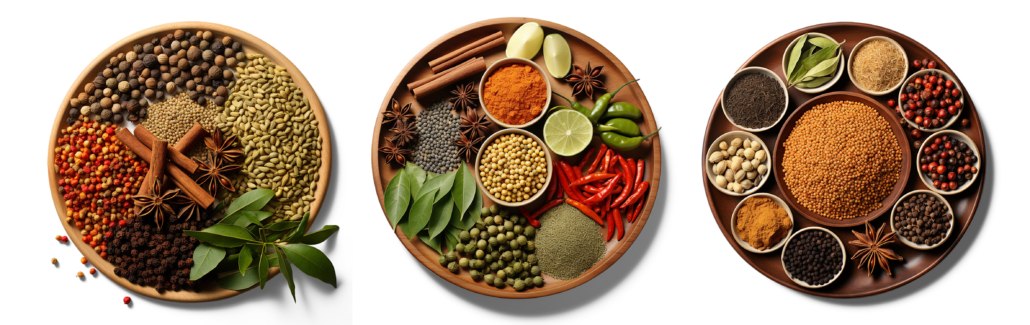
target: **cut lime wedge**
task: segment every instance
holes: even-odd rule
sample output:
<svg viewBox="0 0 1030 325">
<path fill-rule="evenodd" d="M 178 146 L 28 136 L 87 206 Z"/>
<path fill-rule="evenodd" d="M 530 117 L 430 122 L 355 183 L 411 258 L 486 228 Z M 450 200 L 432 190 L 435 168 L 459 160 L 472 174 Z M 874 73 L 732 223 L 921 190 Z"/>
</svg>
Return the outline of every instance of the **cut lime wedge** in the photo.
<svg viewBox="0 0 1030 325">
<path fill-rule="evenodd" d="M 506 51 L 506 57 L 511 58 L 516 57 L 531 60 L 537 55 L 541 48 L 544 36 L 542 28 L 537 22 L 530 22 L 522 25 L 513 33 L 507 44 Z"/>
<path fill-rule="evenodd" d="M 585 115 L 577 111 L 571 110 L 560 110 L 550 115 L 545 124 L 543 130 L 544 139 L 549 148 L 557 154 L 561 156 L 572 156 L 581 152 L 588 146 L 591 141 L 593 133 L 592 125 Z"/>
<path fill-rule="evenodd" d="M 550 34 L 545 37 L 543 44 L 543 52 L 545 63 L 549 73 L 555 78 L 564 78 L 570 69 L 571 65 L 571 53 L 570 48 L 566 40 L 559 34 Z"/>
</svg>

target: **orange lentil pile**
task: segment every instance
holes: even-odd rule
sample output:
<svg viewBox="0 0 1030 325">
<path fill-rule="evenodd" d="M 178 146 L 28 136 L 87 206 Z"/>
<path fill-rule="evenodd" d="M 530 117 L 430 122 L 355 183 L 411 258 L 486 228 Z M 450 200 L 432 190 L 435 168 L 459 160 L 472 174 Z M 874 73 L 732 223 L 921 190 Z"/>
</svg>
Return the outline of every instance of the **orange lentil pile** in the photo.
<svg viewBox="0 0 1030 325">
<path fill-rule="evenodd" d="M 806 112 L 797 122 L 784 144 L 785 151 L 782 166 L 787 187 L 800 204 L 822 216 L 835 219 L 847 219 L 864 216 L 883 205 L 882 200 L 888 195 L 899 180 L 902 156 L 898 142 L 887 121 L 872 108 L 863 104 L 849 101 L 838 101 L 818 105 Z"/>
<path fill-rule="evenodd" d="M 85 117 L 80 117 L 73 125 L 62 128 L 55 149 L 54 170 L 57 174 L 57 192 L 63 196 L 66 209 L 66 221 L 80 230 L 83 242 L 89 244 L 101 257 L 106 258 L 107 240 L 111 237 L 115 226 L 134 215 L 132 196 L 137 192 L 149 165 L 131 151 L 114 136 L 117 127 L 103 124 Z"/>
<path fill-rule="evenodd" d="M 533 67 L 523 64 L 512 64 L 498 69 L 492 73 L 485 83 L 482 97 L 485 107 L 493 117 L 507 124 L 519 125 L 527 123 L 541 114 L 548 96 L 547 91 L 547 84 L 539 72 Z"/>
</svg>

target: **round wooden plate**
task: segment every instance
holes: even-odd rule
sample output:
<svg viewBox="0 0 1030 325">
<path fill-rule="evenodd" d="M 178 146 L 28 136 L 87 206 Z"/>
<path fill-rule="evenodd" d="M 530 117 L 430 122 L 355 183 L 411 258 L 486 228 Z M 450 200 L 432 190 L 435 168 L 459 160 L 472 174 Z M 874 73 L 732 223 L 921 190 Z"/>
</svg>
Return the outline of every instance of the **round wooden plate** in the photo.
<svg viewBox="0 0 1030 325">
<path fill-rule="evenodd" d="M 409 102 L 416 113 L 435 102 L 449 97 L 450 87 L 420 101 L 415 100 L 405 86 L 407 83 L 433 75 L 427 62 L 498 31 L 502 31 L 507 41 L 518 27 L 527 22 L 538 22 L 549 33 L 559 32 L 567 40 L 572 51 L 574 64 L 584 68 L 588 61 L 594 67 L 603 65 L 603 81 L 610 92 L 627 81 L 635 79 L 629 71 L 611 52 L 589 37 L 568 27 L 547 21 L 527 18 L 498 18 L 478 22 L 456 29 L 433 42 L 414 57 L 403 69 L 391 86 L 382 103 L 377 117 L 372 143 L 372 175 L 380 203 L 384 207 L 384 190 L 399 168 L 386 162 L 377 150 L 383 137 L 382 122 L 382 113 L 394 98 L 403 105 Z M 420 240 L 410 241 L 398 227 L 394 233 L 412 255 L 430 270 L 439 276 L 463 288 L 485 295 L 507 298 L 530 298 L 546 296 L 568 290 L 586 282 L 600 274 L 617 261 L 637 238 L 646 222 L 654 204 L 660 180 L 661 162 L 660 137 L 656 136 L 639 148 L 622 155 L 644 160 L 651 188 L 638 220 L 633 223 L 627 223 L 626 235 L 621 242 L 614 239 L 607 244 L 607 252 L 601 261 L 575 279 L 562 281 L 544 275 L 545 286 L 518 292 L 509 286 L 502 290 L 472 280 L 467 269 L 453 275 L 437 261 L 439 254 Z M 625 101 L 637 105 L 644 114 L 644 121 L 640 126 L 644 135 L 657 129 L 651 109 L 638 83 L 627 85 L 612 101 Z M 483 53 L 487 65 L 505 58 L 504 45 Z M 549 77 L 554 91 L 565 96 L 571 94 L 571 87 L 563 81 Z M 540 136 L 544 121 L 540 121 L 526 129 Z M 546 202 L 539 200 L 526 209 L 532 212 Z M 568 104 L 562 99 L 553 95 L 552 105 Z M 537 55 L 534 61 L 541 66 L 545 66 L 542 55 Z M 590 107 L 594 101 L 581 97 L 580 102 Z M 478 74 L 459 83 L 466 83 L 479 80 Z M 582 158 L 582 154 L 571 158 L 570 163 L 575 164 Z M 484 199 L 486 207 L 494 204 L 488 199 Z M 593 147 L 600 142 L 595 136 Z M 498 127 L 494 125 L 491 132 L 498 131 Z M 389 225 L 384 209 L 384 221 Z M 552 153 L 552 159 L 560 158 Z"/>
<path fill-rule="evenodd" d="M 828 228 L 844 241 L 849 259 L 840 278 L 829 286 L 818 289 L 807 289 L 797 285 L 786 276 L 778 254 L 756 254 L 745 251 L 733 240 L 729 225 L 733 209 L 742 198 L 723 195 L 710 183 L 702 170 L 701 174 L 703 183 L 715 220 L 729 243 L 752 267 L 769 278 L 789 288 L 810 294 L 828 297 L 855 297 L 872 295 L 892 290 L 910 282 L 926 273 L 943 260 L 956 245 L 971 223 L 983 191 L 985 178 L 981 174 L 973 188 L 956 195 L 945 196 L 955 211 L 956 224 L 961 230 L 946 240 L 940 247 L 926 251 L 915 250 L 897 242 L 888 246 L 904 257 L 904 261 L 890 261 L 893 277 L 882 270 L 874 271 L 872 277 L 867 276 L 865 267 L 859 268 L 850 258 L 857 250 L 855 246 L 845 243 L 856 238 L 850 231 L 864 232 L 864 226 L 832 226 Z M 904 48 L 910 60 L 927 58 L 938 62 L 938 68 L 958 77 L 941 59 L 923 45 L 904 35 L 886 28 L 862 23 L 828 23 L 803 28 L 787 34 L 766 45 L 744 63 L 741 67 L 754 66 L 766 67 L 783 76 L 782 59 L 784 51 L 793 39 L 806 32 L 818 32 L 830 35 L 839 41 L 847 40 L 843 47 L 845 53 L 850 53 L 855 43 L 867 37 L 880 35 L 892 38 Z M 712 141 L 721 134 L 736 129 L 722 112 L 717 98 L 711 114 L 701 150 L 703 169 L 706 163 L 704 155 Z M 970 119 L 970 127 L 962 127 L 958 122 L 949 128 L 966 133 L 979 148 L 985 148 L 982 124 L 970 97 L 966 92 L 966 108 L 960 117 Z M 820 94 L 807 94 L 792 88 L 790 94 L 789 114 L 802 104 Z M 919 179 L 918 172 L 913 171 L 904 180 L 905 184 L 903 193 L 918 189 L 927 189 Z M 771 193 L 786 199 L 779 175 L 774 180 L 769 181 L 761 191 Z M 846 78 L 842 78 L 835 85 L 824 92 L 847 91 L 857 93 L 861 92 Z M 775 143 L 779 131 L 786 123 L 767 131 L 755 133 L 767 143 Z M 882 213 L 869 222 L 876 228 L 888 221 L 889 213 Z M 888 94 L 871 97 L 881 103 L 898 98 L 898 90 Z M 795 229 L 818 225 L 806 218 L 795 218 Z M 893 124 L 903 123 L 898 116 L 892 114 L 888 121 Z M 987 159 L 986 153 L 981 152 L 982 159 Z M 911 146 L 909 141 L 898 144 Z M 922 139 L 929 135 L 924 133 Z M 982 168 L 981 173 L 988 172 Z"/>
<path fill-rule="evenodd" d="M 278 65 L 286 67 L 295 82 L 308 100 L 316 118 L 319 122 L 318 128 L 322 143 L 322 165 L 319 171 L 319 179 L 307 227 L 313 223 L 324 200 L 328 187 L 332 166 L 331 135 L 327 118 L 314 90 L 300 71 L 280 52 L 257 37 L 237 29 L 223 25 L 205 22 L 176 22 L 151 27 L 137 32 L 115 43 L 100 54 L 82 71 L 60 103 L 50 137 L 48 152 L 47 169 L 52 195 L 59 219 L 69 236 L 70 240 L 99 271 L 116 283 L 139 294 L 159 299 L 180 302 L 200 302 L 218 300 L 234 296 L 250 289 L 240 291 L 224 289 L 212 281 L 200 288 L 200 293 L 189 290 L 157 292 L 153 287 L 138 286 L 121 277 L 115 275 L 113 265 L 99 256 L 89 245 L 81 240 L 82 236 L 77 228 L 65 222 L 67 216 L 63 196 L 57 192 L 57 176 L 52 166 L 55 156 L 55 148 L 61 128 L 66 127 L 64 119 L 67 114 L 69 100 L 79 92 L 99 72 L 103 70 L 106 62 L 111 57 L 131 50 L 133 44 L 148 42 L 155 37 L 161 37 L 178 29 L 193 31 L 202 30 L 209 30 L 218 35 L 230 35 L 235 40 L 241 42 L 246 53 L 261 53 Z M 270 271 L 269 278 L 278 273 L 278 268 L 274 268 Z M 123 126 L 128 126 L 129 122 L 123 122 Z"/>
</svg>

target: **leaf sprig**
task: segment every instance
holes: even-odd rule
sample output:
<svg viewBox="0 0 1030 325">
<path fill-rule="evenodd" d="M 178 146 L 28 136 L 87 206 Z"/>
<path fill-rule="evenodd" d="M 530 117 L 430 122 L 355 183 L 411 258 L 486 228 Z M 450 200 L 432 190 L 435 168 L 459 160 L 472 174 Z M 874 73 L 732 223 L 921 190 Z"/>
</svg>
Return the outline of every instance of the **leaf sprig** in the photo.
<svg viewBox="0 0 1030 325">
<path fill-rule="evenodd" d="M 400 227 L 403 233 L 412 241 L 416 235 L 429 246 L 442 253 L 444 247 L 452 251 L 458 242 L 457 234 L 472 227 L 480 217 L 483 197 L 476 184 L 474 176 L 463 162 L 457 170 L 441 175 L 428 173 L 415 164 L 409 162 L 390 181 L 385 191 L 386 214 L 393 228 Z"/>
</svg>

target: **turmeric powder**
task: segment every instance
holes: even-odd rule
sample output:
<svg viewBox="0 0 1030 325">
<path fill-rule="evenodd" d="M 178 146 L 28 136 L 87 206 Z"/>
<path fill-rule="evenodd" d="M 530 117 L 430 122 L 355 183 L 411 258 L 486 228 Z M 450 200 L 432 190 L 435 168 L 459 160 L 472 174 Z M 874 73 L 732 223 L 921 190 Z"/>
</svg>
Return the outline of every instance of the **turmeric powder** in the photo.
<svg viewBox="0 0 1030 325">
<path fill-rule="evenodd" d="M 738 237 L 752 247 L 758 250 L 765 250 L 774 246 L 784 238 L 792 227 L 792 223 L 785 210 L 770 198 L 760 197 L 753 197 L 746 200 L 737 212 L 735 226 Z"/>
<path fill-rule="evenodd" d="M 492 73 L 485 83 L 482 96 L 485 108 L 495 118 L 503 123 L 517 125 L 528 123 L 541 114 L 547 99 L 547 85 L 540 73 L 533 67 L 523 64 L 512 64 L 498 69 Z"/>
</svg>

